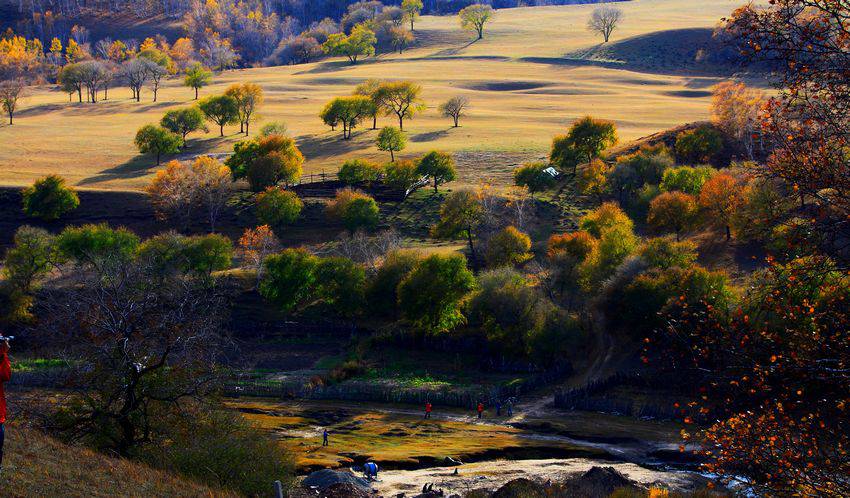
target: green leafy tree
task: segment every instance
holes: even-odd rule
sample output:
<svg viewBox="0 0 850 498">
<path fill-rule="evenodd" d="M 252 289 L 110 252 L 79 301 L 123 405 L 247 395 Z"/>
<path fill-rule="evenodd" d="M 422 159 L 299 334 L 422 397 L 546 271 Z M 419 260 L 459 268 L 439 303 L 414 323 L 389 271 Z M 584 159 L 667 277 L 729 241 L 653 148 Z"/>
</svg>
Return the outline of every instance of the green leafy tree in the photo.
<svg viewBox="0 0 850 498">
<path fill-rule="evenodd" d="M 638 241 L 632 230 L 627 225 L 619 224 L 604 230 L 598 243 L 591 254 L 585 259 L 579 268 L 579 272 L 582 285 L 587 292 L 592 292 L 598 289 L 600 285 L 613 275 L 628 256 L 632 255 L 638 246 Z"/>
<path fill-rule="evenodd" d="M 490 5 L 482 4 L 473 4 L 462 9 L 459 13 L 459 17 L 462 28 L 468 30 L 476 32 L 479 40 L 483 38 L 485 24 L 495 18 L 495 12 Z"/>
<path fill-rule="evenodd" d="M 716 170 L 709 166 L 701 166 L 695 167 L 684 166 L 666 169 L 664 173 L 660 185 L 660 189 L 666 192 L 679 191 L 691 195 L 699 195 L 705 183 L 716 174 Z"/>
<path fill-rule="evenodd" d="M 324 52 L 330 55 L 345 56 L 353 64 L 357 63 L 359 57 L 367 57 L 375 54 L 375 46 L 377 39 L 374 32 L 365 24 L 358 24 L 352 30 L 350 36 L 343 33 L 337 33 L 329 35 L 323 46 Z"/>
<path fill-rule="evenodd" d="M 516 185 L 526 187 L 532 196 L 537 192 L 542 191 L 555 185 L 556 179 L 551 175 L 545 171 L 548 167 L 547 163 L 537 162 L 527 163 L 514 170 L 514 181 Z"/>
<path fill-rule="evenodd" d="M 138 236 L 124 228 L 113 229 L 106 224 L 88 224 L 80 226 L 67 227 L 56 237 L 56 246 L 60 255 L 64 258 L 70 259 L 79 264 L 100 267 L 111 266 L 134 259 L 140 244 Z"/>
<path fill-rule="evenodd" d="M 273 134 L 239 142 L 234 147 L 234 153 L 226 162 L 233 175 L 234 179 L 246 178 L 254 192 L 262 191 L 281 182 L 292 184 L 298 181 L 301 177 L 304 157 L 296 145 L 294 139 L 281 135 Z"/>
<path fill-rule="evenodd" d="M 617 165 L 622 164 L 633 168 L 640 177 L 641 183 L 660 184 L 664 171 L 675 166 L 675 160 L 667 147 L 662 143 L 653 146 L 644 144 L 636 151 L 631 154 L 624 155 L 617 158 Z"/>
<path fill-rule="evenodd" d="M 662 193 L 651 202 L 647 219 L 647 223 L 659 230 L 665 230 L 674 232 L 678 242 L 682 231 L 693 227 L 697 222 L 699 213 L 696 199 L 691 195 L 677 191 Z"/>
<path fill-rule="evenodd" d="M 347 258 L 332 257 L 320 259 L 315 272 L 316 278 L 317 296 L 343 316 L 352 317 L 359 313 L 365 305 L 366 274 L 364 268 Z"/>
<path fill-rule="evenodd" d="M 462 237 L 467 238 L 473 269 L 477 272 L 478 262 L 474 243 L 475 231 L 482 221 L 483 211 L 479 195 L 470 190 L 459 190 L 449 194 L 441 205 L 439 223 L 432 229 L 432 235 L 439 238 L 451 238 Z"/>
<path fill-rule="evenodd" d="M 387 164 L 384 169 L 385 170 L 384 183 L 392 187 L 406 191 L 415 185 L 421 178 L 418 172 L 418 168 L 417 164 L 409 160 L 399 160 Z"/>
<path fill-rule="evenodd" d="M 404 317 L 425 332 L 433 333 L 446 332 L 465 321 L 461 311 L 461 306 L 464 300 L 475 287 L 475 278 L 467 268 L 465 259 L 460 255 L 444 255 L 434 254 L 420 261 L 404 278 L 398 286 L 399 307 Z"/>
<path fill-rule="evenodd" d="M 404 149 L 407 143 L 407 138 L 401 130 L 391 126 L 387 126 L 381 130 L 377 138 L 376 143 L 379 150 L 384 151 L 389 151 L 391 155 L 391 161 L 395 162 L 394 154 Z"/>
<path fill-rule="evenodd" d="M 345 188 L 337 191 L 335 198 L 326 206 L 326 212 L 330 218 L 342 222 L 352 233 L 361 228 L 372 229 L 379 223 L 379 209 L 377 204 L 372 197 L 360 191 Z"/>
<path fill-rule="evenodd" d="M 184 143 L 188 134 L 198 131 L 208 132 L 209 131 L 205 124 L 205 118 L 203 113 L 196 107 L 187 107 L 179 109 L 168 111 L 160 121 L 160 125 L 171 132 L 181 136 Z"/>
<path fill-rule="evenodd" d="M 709 163 L 713 161 L 722 150 L 724 146 L 724 141 L 722 133 L 713 127 L 708 125 L 704 125 L 692 130 L 681 132 L 677 137 L 675 145 L 676 154 L 679 159 L 684 162 Z"/>
<path fill-rule="evenodd" d="M 409 81 L 392 81 L 381 83 L 375 95 L 375 100 L 382 108 L 387 115 L 395 115 L 399 123 L 399 130 L 403 131 L 404 119 L 412 119 L 419 113 L 427 109 L 421 97 L 422 88 L 419 84 Z"/>
<path fill-rule="evenodd" d="M 188 271 L 205 277 L 209 278 L 213 272 L 231 269 L 234 250 L 230 239 L 220 234 L 208 234 L 208 235 L 188 237 L 184 251 Z"/>
<path fill-rule="evenodd" d="M 338 173 L 338 179 L 347 185 L 355 185 L 363 183 L 367 184 L 378 180 L 383 172 L 383 168 L 378 164 L 371 161 L 360 159 L 353 159 L 345 162 L 341 167 Z"/>
<path fill-rule="evenodd" d="M 507 266 L 520 264 L 530 260 L 533 256 L 530 251 L 531 249 L 531 240 L 529 236 L 512 226 L 508 226 L 494 234 L 489 241 L 487 246 L 486 259 L 489 266 L 494 267 Z"/>
<path fill-rule="evenodd" d="M 207 119 L 220 127 L 220 137 L 224 136 L 223 129 L 225 125 L 232 124 L 238 122 L 239 114 L 239 106 L 237 100 L 231 96 L 225 95 L 211 96 L 201 100 L 197 105 Z"/>
<path fill-rule="evenodd" d="M 418 163 L 417 171 L 422 176 L 427 176 L 431 178 L 433 182 L 434 193 L 437 194 L 439 185 L 453 181 L 456 177 L 456 172 L 454 160 L 451 154 L 438 151 L 431 151 L 421 158 Z"/>
<path fill-rule="evenodd" d="M 291 224 L 298 220 L 301 214 L 303 207 L 303 203 L 297 195 L 293 192 L 274 187 L 270 187 L 258 195 L 256 201 L 256 215 L 258 220 L 263 224 L 278 228 L 282 226 Z"/>
<path fill-rule="evenodd" d="M 399 313 L 397 289 L 400 283 L 423 257 L 419 252 L 411 250 L 394 250 L 387 254 L 374 276 L 368 284 L 367 297 L 370 311 L 374 314 L 382 316 L 395 316 Z"/>
<path fill-rule="evenodd" d="M 342 123 L 343 129 L 343 139 L 351 139 L 351 133 L 356 126 L 366 118 L 376 114 L 376 108 L 372 99 L 366 96 L 356 95 L 347 97 L 339 97 L 334 99 L 325 106 L 320 114 L 320 118 L 328 125 L 334 127 Z"/>
<path fill-rule="evenodd" d="M 161 164 L 161 156 L 164 154 L 176 154 L 184 143 L 180 136 L 160 126 L 149 124 L 139 129 L 134 139 L 134 143 L 141 153 L 155 153 L 157 166 Z"/>
<path fill-rule="evenodd" d="M 66 186 L 64 178 L 57 175 L 49 175 L 38 180 L 31 186 L 23 189 L 22 194 L 23 211 L 27 216 L 48 221 L 56 220 L 69 212 L 78 208 L 80 203 L 77 193 L 71 188 Z"/>
<path fill-rule="evenodd" d="M 575 175 L 577 166 L 582 163 L 588 163 L 601 155 L 604 150 L 616 144 L 618 140 L 615 126 L 613 122 L 595 119 L 589 116 L 585 116 L 574 123 L 567 134 L 555 137 L 550 154 L 550 161 L 564 171 L 571 169 Z"/>
<path fill-rule="evenodd" d="M 404 17 L 409 21 L 410 25 L 410 31 L 413 32 L 414 30 L 414 22 L 418 19 L 421 12 L 423 8 L 423 4 L 422 0 L 402 0 L 401 8 L 404 13 Z"/>
<path fill-rule="evenodd" d="M 297 306 L 314 297 L 316 277 L 316 269 L 320 260 L 304 249 L 287 249 L 282 252 L 268 257 L 264 263 L 264 274 L 259 287 L 260 294 L 267 300 L 285 312 L 292 312 Z"/>
<path fill-rule="evenodd" d="M 196 63 L 185 70 L 184 86 L 193 88 L 195 92 L 195 96 L 194 100 L 198 100 L 199 96 L 199 89 L 209 85 L 212 79 L 212 72 L 208 70 L 201 63 Z"/>
<path fill-rule="evenodd" d="M 380 91 L 381 81 L 376 79 L 370 79 L 357 85 L 354 91 L 354 95 L 364 96 L 372 100 L 372 106 L 370 109 L 370 116 L 373 120 L 372 127 L 373 131 L 377 129 L 377 120 L 378 114 L 382 111 L 382 107 Z"/>
<path fill-rule="evenodd" d="M 13 238 L 13 244 L 7 251 L 2 271 L 8 282 L 18 290 L 26 294 L 32 293 L 36 288 L 39 279 L 47 274 L 55 262 L 55 238 L 46 231 L 42 229 L 24 225 L 17 229 Z"/>
</svg>

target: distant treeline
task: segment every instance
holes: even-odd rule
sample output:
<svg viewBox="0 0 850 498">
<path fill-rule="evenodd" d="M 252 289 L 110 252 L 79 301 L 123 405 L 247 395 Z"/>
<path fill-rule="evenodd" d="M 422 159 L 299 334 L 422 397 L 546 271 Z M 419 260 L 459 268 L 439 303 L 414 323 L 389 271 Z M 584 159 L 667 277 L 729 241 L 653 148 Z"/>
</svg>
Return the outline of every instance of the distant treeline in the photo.
<svg viewBox="0 0 850 498">
<path fill-rule="evenodd" d="M 86 13 L 128 13 L 140 17 L 160 15 L 178 17 L 191 10 L 196 0 L 0 0 L 0 25 L 4 30 L 8 27 L 20 29 L 19 21 L 30 22 L 31 18 L 37 21 L 44 15 L 75 16 Z M 338 20 L 346 13 L 348 6 L 359 0 L 252 0 L 266 15 L 276 12 L 281 18 L 290 17 L 306 25 L 327 18 Z M 600 0 L 423 0 L 423 14 L 452 14 L 469 5 L 476 3 L 489 4 L 496 8 L 596 3 Z M 402 0 L 385 0 L 384 5 L 399 5 Z"/>
</svg>

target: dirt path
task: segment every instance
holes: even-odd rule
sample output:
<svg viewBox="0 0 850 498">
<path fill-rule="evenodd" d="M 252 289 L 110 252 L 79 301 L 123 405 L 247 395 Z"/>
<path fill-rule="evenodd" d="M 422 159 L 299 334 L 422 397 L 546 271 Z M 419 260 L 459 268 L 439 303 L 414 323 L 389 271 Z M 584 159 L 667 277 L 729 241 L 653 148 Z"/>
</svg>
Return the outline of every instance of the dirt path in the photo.
<svg viewBox="0 0 850 498">
<path fill-rule="evenodd" d="M 410 493 L 420 490 L 426 483 L 434 483 L 434 489 L 441 488 L 449 494 L 453 492 L 464 492 L 475 489 L 494 489 L 511 480 L 522 477 L 544 481 L 550 478 L 553 482 L 562 480 L 571 474 L 587 471 L 594 466 L 611 466 L 631 479 L 647 485 L 657 483 L 661 483 L 670 488 L 685 489 L 691 486 L 692 479 L 689 474 L 681 472 L 669 472 L 652 470 L 629 463 L 602 463 L 592 460 L 576 458 L 572 459 L 518 460 L 497 460 L 468 464 L 457 467 L 442 467 L 405 471 L 385 471 L 380 473 L 380 480 L 374 484 L 374 488 L 383 496 L 395 496 L 399 493 Z M 454 474 L 456 468 L 458 473 Z"/>
</svg>

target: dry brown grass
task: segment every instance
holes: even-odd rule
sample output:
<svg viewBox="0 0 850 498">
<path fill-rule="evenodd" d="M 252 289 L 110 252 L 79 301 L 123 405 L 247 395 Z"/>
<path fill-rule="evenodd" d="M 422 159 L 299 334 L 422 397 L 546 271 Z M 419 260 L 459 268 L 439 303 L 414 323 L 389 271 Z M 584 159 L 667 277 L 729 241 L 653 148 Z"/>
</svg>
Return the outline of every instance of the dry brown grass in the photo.
<svg viewBox="0 0 850 498">
<path fill-rule="evenodd" d="M 152 468 L 126 460 L 111 458 L 87 449 L 65 445 L 35 430 L 15 425 L 7 426 L 3 470 L 0 476 L 0 495 L 7 497 L 128 497 L 151 496 L 188 497 L 234 497 L 239 495 L 209 488 Z"/>
<path fill-rule="evenodd" d="M 429 110 L 408 124 L 410 146 L 401 156 L 412 156 L 434 148 L 459 152 L 487 152 L 488 164 L 461 165 L 459 182 L 473 185 L 482 180 L 504 182 L 510 177 L 503 172 L 520 160 L 544 155 L 552 136 L 564 130 L 575 118 L 588 113 L 616 121 L 622 140 L 630 140 L 681 123 L 707 118 L 709 98 L 705 91 L 719 79 L 695 74 L 665 74 L 667 66 L 654 71 L 653 61 L 665 47 L 646 43 L 636 53 L 632 44 L 630 54 L 645 52 L 645 59 L 623 65 L 590 65 L 565 59 L 564 55 L 598 46 L 598 40 L 583 27 L 592 5 L 503 9 L 481 42 L 469 43 L 470 38 L 459 30 L 456 17 L 424 17 L 416 30 L 427 43 L 402 55 L 384 55 L 353 66 L 335 60 L 306 65 L 230 71 L 218 76 L 204 94 L 218 93 L 233 82 L 252 81 L 263 86 L 268 96 L 261 121 L 285 121 L 307 157 L 305 172 L 335 171 L 345 158 L 356 156 L 387 160 L 374 146 L 375 132 L 359 128 L 351 141 L 342 141 L 339 132 L 328 131 L 316 116 L 324 102 L 335 96 L 350 93 L 354 85 L 368 78 L 414 79 L 422 82 Z M 110 92 L 110 100 L 95 105 L 68 103 L 67 95 L 48 87 L 32 89 L 13 127 L 0 126 L 0 184 L 24 185 L 47 173 L 61 173 L 77 186 L 136 189 L 143 185 L 155 169 L 152 158 L 138 155 L 131 144 L 135 131 L 143 124 L 157 121 L 166 110 L 191 103 L 192 92 L 173 79 L 160 92 L 160 103 L 150 103 L 151 94 L 145 90 L 141 104 L 130 101 L 127 89 L 117 88 Z M 622 29 L 614 34 L 614 41 L 670 29 L 710 28 L 737 5 L 737 0 L 709 0 L 696 7 L 686 0 L 637 0 L 620 4 L 625 13 Z M 450 120 L 437 116 L 437 104 L 458 93 L 471 99 L 470 114 L 457 129 L 450 128 Z M 239 138 L 231 126 L 227 137 L 219 139 L 214 132 L 193 138 L 188 154 L 229 150 Z M 643 72 L 626 70 L 637 62 Z M 379 124 L 393 124 L 388 117 Z"/>
</svg>

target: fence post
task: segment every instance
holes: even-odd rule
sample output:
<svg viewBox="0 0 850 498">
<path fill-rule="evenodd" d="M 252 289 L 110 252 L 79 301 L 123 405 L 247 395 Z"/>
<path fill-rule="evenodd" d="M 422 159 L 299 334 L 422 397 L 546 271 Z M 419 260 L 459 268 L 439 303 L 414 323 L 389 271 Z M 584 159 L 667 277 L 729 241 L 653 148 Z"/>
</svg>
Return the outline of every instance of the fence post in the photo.
<svg viewBox="0 0 850 498">
<path fill-rule="evenodd" d="M 274 488 L 275 498 L 284 498 L 283 492 L 283 488 L 282 484 L 280 480 L 276 480 L 274 483 Z"/>
</svg>

